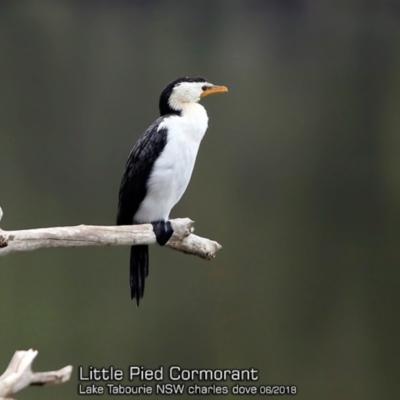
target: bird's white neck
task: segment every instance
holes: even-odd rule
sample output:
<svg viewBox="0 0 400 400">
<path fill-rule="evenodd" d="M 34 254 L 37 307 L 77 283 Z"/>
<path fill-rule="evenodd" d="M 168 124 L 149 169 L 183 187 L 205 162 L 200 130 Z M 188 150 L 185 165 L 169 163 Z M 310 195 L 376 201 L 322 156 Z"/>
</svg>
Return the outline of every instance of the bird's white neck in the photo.
<svg viewBox="0 0 400 400">
<path fill-rule="evenodd" d="M 181 116 L 187 117 L 191 117 L 206 116 L 208 119 L 207 114 L 205 109 L 201 104 L 197 103 L 191 102 L 189 103 L 181 103 L 179 108 L 181 111 Z"/>
<path fill-rule="evenodd" d="M 198 147 L 208 127 L 208 118 L 207 113 L 204 107 L 197 103 L 186 103 L 181 109 L 181 115 L 171 115 L 159 126 L 168 128 L 168 134 L 169 138 L 176 137 L 180 140 L 187 140 L 195 143 Z"/>
<path fill-rule="evenodd" d="M 208 117 L 207 113 L 205 109 L 201 104 L 197 103 L 186 103 L 181 107 L 182 111 L 180 117 L 182 122 L 188 127 L 187 132 L 189 133 L 193 140 L 200 142 L 202 139 L 207 129 L 208 125 Z"/>
</svg>

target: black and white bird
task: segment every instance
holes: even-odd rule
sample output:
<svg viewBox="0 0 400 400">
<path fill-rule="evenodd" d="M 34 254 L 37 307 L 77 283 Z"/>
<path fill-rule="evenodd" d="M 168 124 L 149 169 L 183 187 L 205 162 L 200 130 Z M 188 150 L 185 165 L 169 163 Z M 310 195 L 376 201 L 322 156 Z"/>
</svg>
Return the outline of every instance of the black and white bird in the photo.
<svg viewBox="0 0 400 400">
<path fill-rule="evenodd" d="M 140 137 L 130 152 L 120 186 L 117 225 L 152 223 L 157 240 L 160 245 L 165 245 L 172 235 L 173 231 L 169 218 L 171 210 L 181 198 L 187 187 L 191 177 L 200 143 L 208 127 L 208 118 L 205 108 L 197 102 L 202 98 L 211 94 L 227 92 L 226 86 L 215 86 L 203 78 L 192 78 L 184 77 L 171 82 L 162 92 L 159 101 L 160 116 Z M 145 280 L 149 272 L 148 261 L 148 245 L 137 245 L 131 247 L 130 262 L 130 276 L 131 298 L 136 298 L 137 306 L 144 294 Z"/>
</svg>

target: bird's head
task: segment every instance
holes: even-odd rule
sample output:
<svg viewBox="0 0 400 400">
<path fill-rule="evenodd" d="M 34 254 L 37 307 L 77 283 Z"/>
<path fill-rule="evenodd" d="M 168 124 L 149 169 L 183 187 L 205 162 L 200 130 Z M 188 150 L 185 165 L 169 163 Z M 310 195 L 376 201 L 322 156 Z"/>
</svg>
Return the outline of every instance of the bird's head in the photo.
<svg viewBox="0 0 400 400">
<path fill-rule="evenodd" d="M 168 114 L 179 114 L 185 106 L 185 104 L 198 102 L 201 98 L 211 94 L 222 93 L 229 91 L 225 86 L 217 86 L 200 77 L 194 78 L 184 77 L 186 78 L 180 78 L 168 84 L 161 94 L 159 104 L 160 112 L 161 116 Z"/>
</svg>

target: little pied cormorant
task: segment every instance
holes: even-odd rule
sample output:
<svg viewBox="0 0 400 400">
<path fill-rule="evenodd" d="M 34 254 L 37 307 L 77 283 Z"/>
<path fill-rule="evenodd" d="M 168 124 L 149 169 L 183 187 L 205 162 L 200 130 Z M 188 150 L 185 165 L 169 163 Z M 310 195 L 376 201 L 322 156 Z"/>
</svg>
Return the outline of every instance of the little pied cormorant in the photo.
<svg viewBox="0 0 400 400">
<path fill-rule="evenodd" d="M 157 242 L 161 245 L 165 245 L 172 235 L 173 231 L 169 218 L 170 211 L 179 201 L 187 187 L 190 180 L 200 143 L 208 127 L 208 118 L 205 108 L 198 103 L 199 99 L 211 94 L 227 92 L 227 87 L 213 85 L 203 78 L 191 78 L 185 77 L 173 81 L 162 91 L 159 102 L 160 117 L 142 134 L 130 152 L 120 186 L 117 225 L 123 225 L 152 223 Z M 136 298 L 137 306 L 144 293 L 145 279 L 148 274 L 148 245 L 137 245 L 131 247 L 130 262 L 130 276 L 131 298 Z"/>
</svg>

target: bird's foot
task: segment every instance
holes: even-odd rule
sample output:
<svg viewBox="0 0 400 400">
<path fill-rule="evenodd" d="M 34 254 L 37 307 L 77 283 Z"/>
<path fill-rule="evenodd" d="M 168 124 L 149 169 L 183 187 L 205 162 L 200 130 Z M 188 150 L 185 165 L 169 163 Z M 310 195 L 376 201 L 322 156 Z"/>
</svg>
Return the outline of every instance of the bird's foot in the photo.
<svg viewBox="0 0 400 400">
<path fill-rule="evenodd" d="M 174 232 L 170 221 L 166 221 L 163 220 L 159 221 L 152 222 L 153 228 L 154 234 L 155 232 L 157 242 L 162 246 L 164 246 L 168 241 L 171 237 L 173 233 Z"/>
</svg>

